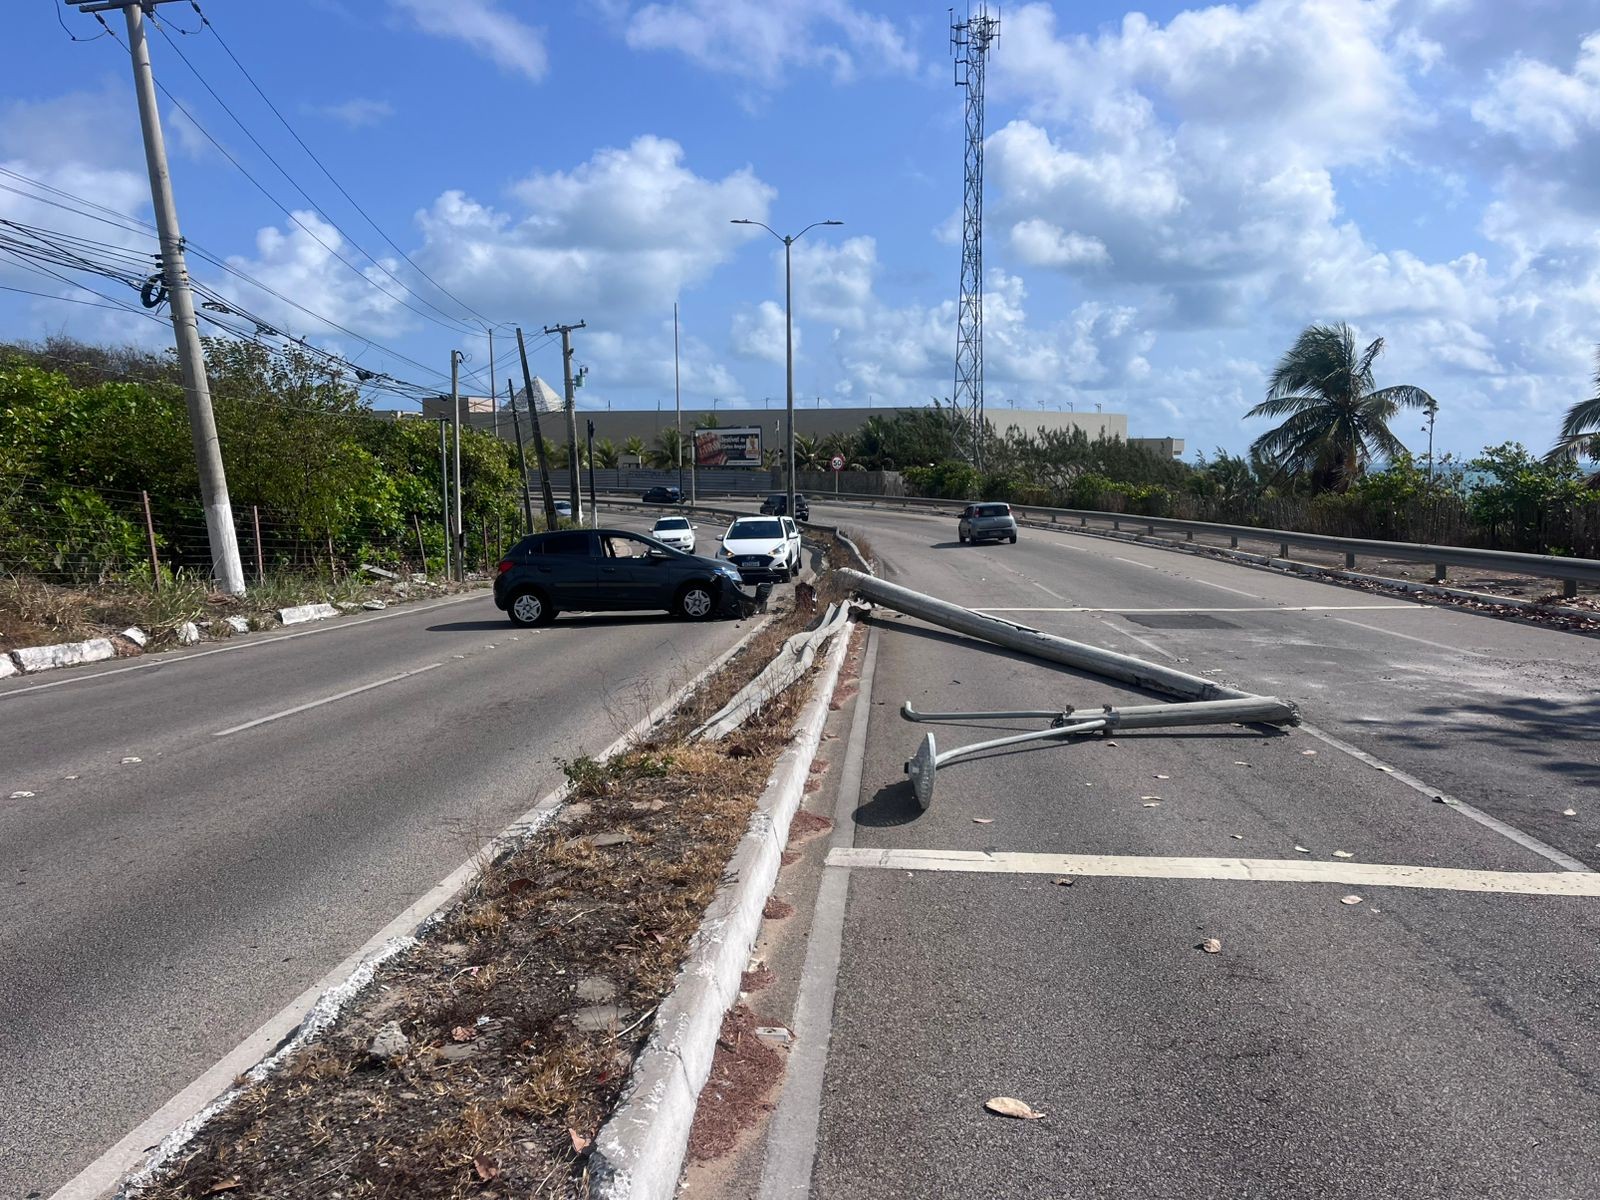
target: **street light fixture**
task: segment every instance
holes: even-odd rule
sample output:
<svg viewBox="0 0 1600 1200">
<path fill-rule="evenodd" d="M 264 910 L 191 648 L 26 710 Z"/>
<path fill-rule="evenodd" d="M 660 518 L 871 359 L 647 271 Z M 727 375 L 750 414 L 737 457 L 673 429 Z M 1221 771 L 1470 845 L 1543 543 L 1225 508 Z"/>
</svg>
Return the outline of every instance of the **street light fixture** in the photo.
<svg viewBox="0 0 1600 1200">
<path fill-rule="evenodd" d="M 813 222 L 796 234 L 788 236 L 779 234 L 765 223 L 746 219 L 734 219 L 730 223 L 758 226 L 766 230 L 785 245 L 786 321 L 786 407 L 787 425 L 785 458 L 786 462 L 787 514 L 793 520 L 798 520 L 795 507 L 794 408 L 793 351 L 792 328 L 792 261 L 791 250 L 793 243 L 811 229 L 820 226 L 838 226 L 844 223 L 836 220 Z"/>
</svg>

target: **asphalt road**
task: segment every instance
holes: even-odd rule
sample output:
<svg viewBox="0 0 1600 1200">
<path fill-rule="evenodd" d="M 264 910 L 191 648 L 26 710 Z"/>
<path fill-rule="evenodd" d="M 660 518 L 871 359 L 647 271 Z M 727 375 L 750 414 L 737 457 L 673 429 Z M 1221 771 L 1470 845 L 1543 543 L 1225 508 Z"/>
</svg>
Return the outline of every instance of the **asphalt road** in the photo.
<svg viewBox="0 0 1600 1200">
<path fill-rule="evenodd" d="M 745 632 L 747 622 L 688 623 L 663 615 L 565 616 L 543 630 L 514 629 L 483 592 L 462 600 L 422 603 L 267 636 L 0 684 L 0 1049 L 0 1197 L 48 1195 L 457 866 L 562 779 L 557 760 L 600 750 Z"/>
<path fill-rule="evenodd" d="M 1483 1197 L 1567 1200 L 1600 1195 L 1599 900 L 1363 885 L 1080 876 L 1064 887 L 1050 875 L 909 869 L 851 868 L 837 972 L 811 1177 L 779 1179 L 770 1194 L 827 1197 Z M 926 727 L 903 722 L 897 708 L 985 710 L 1126 702 L 1133 693 L 904 619 L 881 615 L 861 780 L 843 843 L 878 850 L 1284 859 L 1522 872 L 1560 871 L 1547 853 L 1600 863 L 1600 641 L 1106 540 L 1024 529 L 1018 545 L 958 546 L 952 521 L 817 505 L 817 517 L 866 534 L 891 580 L 1022 622 L 1299 702 L 1310 727 L 1284 735 L 1236 728 L 1140 733 L 1002 754 L 941 770 L 932 809 L 918 812 L 901 769 Z M 1038 724 L 937 727 L 941 749 Z M 985 1113 L 987 1098 L 1020 1097 L 1047 1116 L 1018 1122 Z M 1431 798 L 1441 791 L 1528 835 L 1520 841 Z M 726 1194 L 756 1195 L 753 1173 Z"/>
</svg>

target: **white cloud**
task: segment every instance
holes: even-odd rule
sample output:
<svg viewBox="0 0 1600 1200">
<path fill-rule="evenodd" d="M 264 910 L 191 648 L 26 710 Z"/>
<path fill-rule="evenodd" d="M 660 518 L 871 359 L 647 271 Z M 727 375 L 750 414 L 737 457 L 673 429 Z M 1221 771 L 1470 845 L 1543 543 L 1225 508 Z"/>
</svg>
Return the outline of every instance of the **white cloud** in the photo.
<svg viewBox="0 0 1600 1200">
<path fill-rule="evenodd" d="M 825 240 L 825 234 L 817 233 L 794 245 L 792 252 L 796 312 L 809 318 L 844 327 L 858 327 L 863 323 L 873 302 L 873 287 L 878 268 L 875 238 L 857 235 L 838 244 Z M 776 281 L 782 285 L 782 252 L 774 255 Z"/>
<path fill-rule="evenodd" d="M 777 86 L 790 68 L 821 68 L 829 70 L 837 83 L 871 72 L 912 73 L 919 59 L 893 21 L 840 0 L 765 0 L 761 4 L 708 0 L 681 0 L 675 3 L 648 3 L 625 16 L 626 43 L 635 49 L 676 51 L 709 70 L 735 75 L 766 86 Z"/>
<path fill-rule="evenodd" d="M 733 318 L 730 339 L 734 353 L 744 358 L 778 364 L 785 363 L 787 351 L 785 310 L 771 300 L 764 300 L 753 309 L 746 308 L 736 312 Z M 799 354 L 800 332 L 797 327 L 794 333 L 795 354 Z"/>
<path fill-rule="evenodd" d="M 1471 104 L 1472 116 L 1489 131 L 1508 135 L 1531 146 L 1570 149 L 1582 138 L 1600 129 L 1600 32 L 1584 38 L 1571 74 L 1545 63 L 1518 55 L 1493 75 L 1491 92 Z"/>
<path fill-rule="evenodd" d="M 542 80 L 548 68 L 548 58 L 542 30 L 529 26 L 504 11 L 492 0 L 450 0 L 449 4 L 434 0 L 390 0 L 392 7 L 405 14 L 425 33 L 461 41 L 505 70 L 521 74 L 534 81 Z"/>
<path fill-rule="evenodd" d="M 1010 233 L 1011 246 L 1020 259 L 1029 265 L 1060 268 L 1103 265 L 1110 261 L 1110 256 L 1104 243 L 1098 238 L 1067 231 L 1041 218 L 1030 218 L 1012 225 Z"/>
<path fill-rule="evenodd" d="M 328 117 L 354 131 L 378 124 L 392 117 L 396 111 L 389 101 L 374 98 L 356 97 L 341 102 L 318 106 L 308 106 L 309 111 Z"/>
</svg>

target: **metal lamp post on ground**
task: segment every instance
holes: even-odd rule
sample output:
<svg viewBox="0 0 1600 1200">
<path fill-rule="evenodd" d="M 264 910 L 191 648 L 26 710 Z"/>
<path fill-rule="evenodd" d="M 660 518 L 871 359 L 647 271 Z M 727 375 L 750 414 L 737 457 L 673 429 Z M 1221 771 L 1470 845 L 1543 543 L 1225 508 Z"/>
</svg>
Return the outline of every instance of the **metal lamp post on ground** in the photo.
<svg viewBox="0 0 1600 1200">
<path fill-rule="evenodd" d="M 795 502 L 793 338 L 792 330 L 792 244 L 810 230 L 818 226 L 842 226 L 842 221 L 832 220 L 814 222 L 792 236 L 781 235 L 762 222 L 745 219 L 735 219 L 731 223 L 758 226 L 766 230 L 785 245 L 786 376 L 786 446 L 785 451 L 787 498 L 787 516 L 797 520 Z"/>
</svg>

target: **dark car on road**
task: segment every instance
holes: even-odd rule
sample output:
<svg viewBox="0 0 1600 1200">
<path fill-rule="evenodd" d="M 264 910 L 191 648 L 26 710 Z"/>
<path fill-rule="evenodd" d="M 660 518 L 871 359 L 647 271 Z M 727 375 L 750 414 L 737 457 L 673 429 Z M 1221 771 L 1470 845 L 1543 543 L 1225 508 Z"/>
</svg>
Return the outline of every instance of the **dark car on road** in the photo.
<svg viewBox="0 0 1600 1200">
<path fill-rule="evenodd" d="M 677 487 L 661 486 L 654 486 L 645 491 L 641 498 L 643 503 L 666 504 L 680 504 L 683 498 L 681 490 Z"/>
<path fill-rule="evenodd" d="M 765 499 L 760 510 L 761 514 L 783 516 L 788 515 L 787 493 L 773 493 Z M 800 520 L 810 520 L 809 504 L 804 494 L 796 493 L 795 498 L 796 517 Z"/>
<path fill-rule="evenodd" d="M 741 581 L 739 572 L 730 564 L 681 552 L 645 535 L 622 529 L 548 531 L 522 539 L 500 563 L 494 586 L 494 601 L 516 625 L 546 625 L 561 611 L 666 610 L 694 620 L 709 618 L 728 608 Z"/>
</svg>

